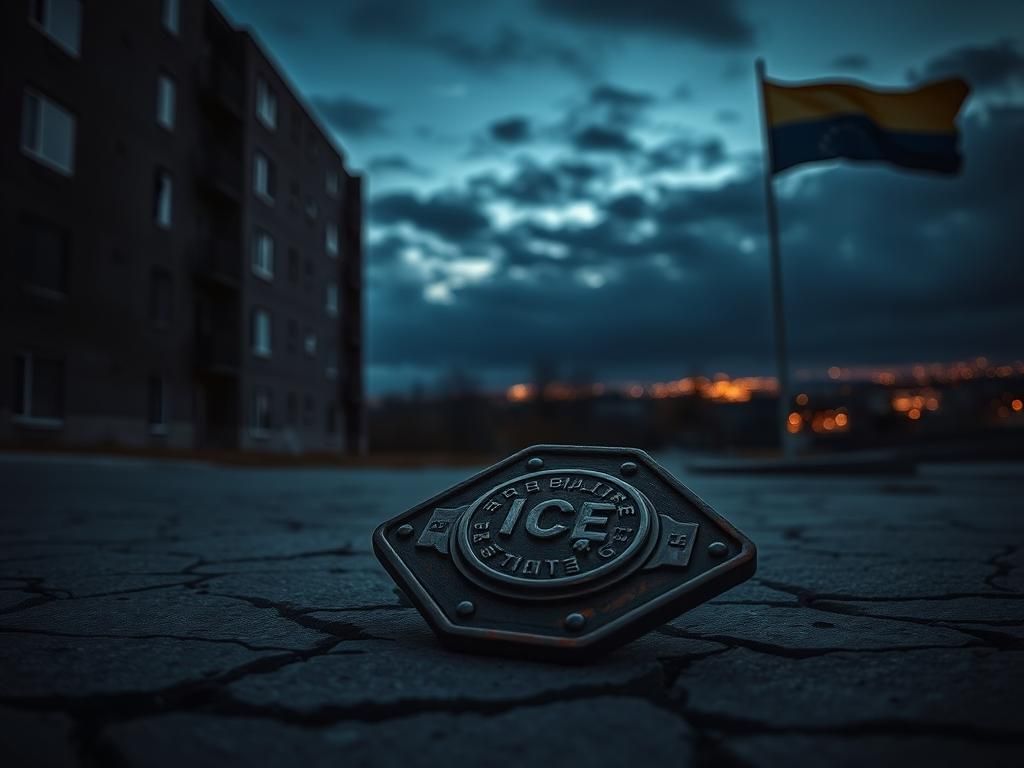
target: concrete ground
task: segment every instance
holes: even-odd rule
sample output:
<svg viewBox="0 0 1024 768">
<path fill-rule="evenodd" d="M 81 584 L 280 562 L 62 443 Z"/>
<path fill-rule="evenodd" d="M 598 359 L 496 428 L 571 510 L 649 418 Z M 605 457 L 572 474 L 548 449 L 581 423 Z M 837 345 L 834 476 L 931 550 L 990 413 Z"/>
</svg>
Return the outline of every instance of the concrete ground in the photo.
<svg viewBox="0 0 1024 768">
<path fill-rule="evenodd" d="M 756 578 L 595 663 L 573 667 L 454 654 L 441 649 L 416 611 L 408 606 L 369 551 L 374 525 L 470 474 L 469 470 L 268 470 L 120 459 L 4 456 L 0 469 L 0 765 L 77 765 L 471 765 L 510 766 L 659 764 L 668 765 L 1020 765 L 1024 739 L 1024 465 L 925 466 L 916 478 L 683 476 L 683 481 L 753 538 L 760 551 Z"/>
</svg>

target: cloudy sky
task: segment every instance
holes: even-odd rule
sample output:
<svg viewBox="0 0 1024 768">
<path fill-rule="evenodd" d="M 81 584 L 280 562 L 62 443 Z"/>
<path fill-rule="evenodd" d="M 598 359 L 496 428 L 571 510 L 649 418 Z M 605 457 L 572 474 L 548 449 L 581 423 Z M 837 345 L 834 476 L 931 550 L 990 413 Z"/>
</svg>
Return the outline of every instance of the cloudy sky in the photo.
<svg viewBox="0 0 1024 768">
<path fill-rule="evenodd" d="M 852 78 L 891 88 L 956 73 L 974 88 L 961 119 L 965 168 L 960 178 L 941 177 L 877 166 L 830 163 L 788 171 L 777 179 L 791 353 L 797 367 L 1024 356 L 1024 5 L 1019 1 L 888 0 L 684 2 L 672 0 L 368 0 L 364 2 L 221 0 L 230 17 L 253 28 L 337 138 L 352 167 L 368 175 L 368 379 L 372 393 L 401 390 L 456 370 L 469 371 L 491 389 L 527 379 L 538 362 L 605 381 L 658 380 L 697 372 L 772 373 L 769 274 L 753 59 L 764 56 L 770 76 L 782 79 Z"/>
</svg>

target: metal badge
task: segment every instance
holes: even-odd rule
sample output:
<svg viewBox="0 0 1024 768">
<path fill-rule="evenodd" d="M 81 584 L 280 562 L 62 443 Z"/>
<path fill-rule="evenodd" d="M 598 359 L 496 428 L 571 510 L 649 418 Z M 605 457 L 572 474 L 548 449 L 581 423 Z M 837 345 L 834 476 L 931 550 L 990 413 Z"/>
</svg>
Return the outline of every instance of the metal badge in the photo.
<svg viewBox="0 0 1024 768">
<path fill-rule="evenodd" d="M 532 652 L 555 657 L 576 657 L 607 650 L 638 636 L 751 577 L 756 569 L 756 551 L 752 542 L 688 490 L 644 452 L 636 449 L 541 445 L 523 450 L 378 527 L 372 538 L 377 557 L 444 642 L 465 649 L 502 652 L 530 646 Z"/>
</svg>

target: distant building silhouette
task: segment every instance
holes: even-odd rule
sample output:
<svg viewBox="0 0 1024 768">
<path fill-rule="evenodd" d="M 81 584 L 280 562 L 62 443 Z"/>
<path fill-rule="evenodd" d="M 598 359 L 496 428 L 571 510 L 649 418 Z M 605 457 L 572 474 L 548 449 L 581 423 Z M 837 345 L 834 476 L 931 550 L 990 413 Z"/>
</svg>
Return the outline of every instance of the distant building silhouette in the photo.
<svg viewBox="0 0 1024 768">
<path fill-rule="evenodd" d="M 4 3 L 0 12 L 0 104 L 0 225 L 4 255 L 0 267 L 0 443 L 23 445 L 42 442 L 286 451 L 359 451 L 364 445 L 362 338 L 362 180 L 346 170 L 343 156 L 251 33 L 233 26 L 208 0 L 158 0 L 85 3 L 73 0 Z"/>
</svg>

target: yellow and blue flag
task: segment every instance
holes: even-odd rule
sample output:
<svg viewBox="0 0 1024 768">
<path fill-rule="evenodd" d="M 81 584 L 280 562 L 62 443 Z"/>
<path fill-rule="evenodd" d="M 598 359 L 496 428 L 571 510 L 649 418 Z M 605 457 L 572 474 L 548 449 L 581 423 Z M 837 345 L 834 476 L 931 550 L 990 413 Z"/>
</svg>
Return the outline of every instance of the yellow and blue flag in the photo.
<svg viewBox="0 0 1024 768">
<path fill-rule="evenodd" d="M 969 89 L 963 80 L 949 79 L 931 83 L 911 90 L 878 90 L 851 83 L 823 83 L 788 85 L 765 80 L 763 84 L 766 119 L 770 135 L 772 173 L 776 173 L 800 164 L 836 158 L 864 161 L 882 161 L 901 166 L 956 174 L 961 164 L 955 120 Z"/>
</svg>

